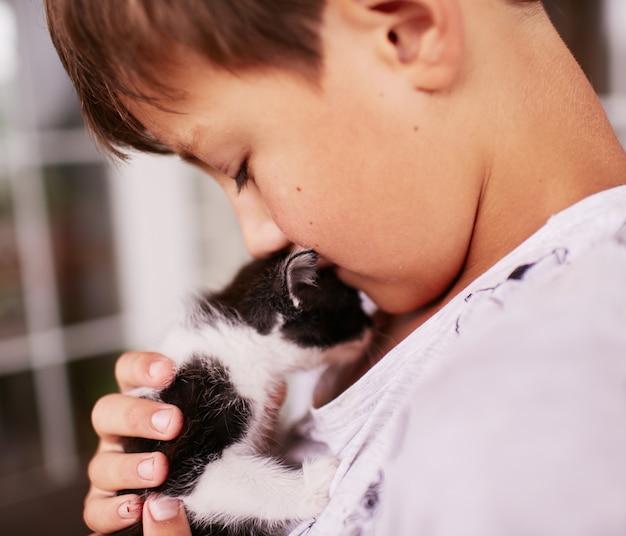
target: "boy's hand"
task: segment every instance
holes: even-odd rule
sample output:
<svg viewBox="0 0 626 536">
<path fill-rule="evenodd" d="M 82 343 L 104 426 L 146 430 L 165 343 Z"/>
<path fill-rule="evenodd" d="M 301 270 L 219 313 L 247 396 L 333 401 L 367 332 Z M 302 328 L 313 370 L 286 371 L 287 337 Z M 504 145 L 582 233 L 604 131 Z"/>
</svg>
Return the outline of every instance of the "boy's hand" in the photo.
<svg viewBox="0 0 626 536">
<path fill-rule="evenodd" d="M 137 387 L 163 387 L 173 380 L 175 372 L 171 361 L 159 354 L 144 352 L 132 352 L 122 355 L 117 361 L 115 374 L 122 394 L 106 395 L 96 403 L 92 416 L 93 426 L 100 439 L 99 447 L 89 466 L 90 489 L 85 501 L 84 520 L 90 528 L 100 533 L 112 533 L 135 523 L 141 518 L 143 510 L 145 536 L 156 536 L 167 534 L 173 536 L 188 536 L 190 532 L 183 508 L 172 509 L 162 500 L 149 499 L 147 508 L 142 508 L 141 499 L 136 495 L 117 495 L 118 490 L 150 488 L 160 485 L 166 478 L 168 469 L 166 456 L 159 452 L 125 454 L 119 437 L 127 436 L 167 440 L 175 438 L 182 428 L 183 418 L 179 409 L 172 406 L 123 394 Z M 166 521 L 167 513 L 174 516 Z"/>
</svg>

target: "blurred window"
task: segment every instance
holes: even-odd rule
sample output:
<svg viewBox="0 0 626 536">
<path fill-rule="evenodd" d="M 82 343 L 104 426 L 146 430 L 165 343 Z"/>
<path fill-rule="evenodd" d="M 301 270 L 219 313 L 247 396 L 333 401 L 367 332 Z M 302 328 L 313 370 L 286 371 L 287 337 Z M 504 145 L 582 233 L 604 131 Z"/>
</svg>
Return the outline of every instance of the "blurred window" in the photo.
<svg viewBox="0 0 626 536">
<path fill-rule="evenodd" d="M 85 132 L 75 95 L 50 42 L 40 1 L 0 0 L 0 533 L 15 536 L 44 533 L 82 536 L 88 532 L 81 522 L 82 497 L 86 490 L 85 465 L 97 442 L 90 425 L 90 411 L 97 397 L 114 390 L 113 365 L 118 354 L 125 348 L 150 347 L 184 291 L 199 284 L 220 285 L 245 257 L 236 222 L 215 185 L 174 159 L 134 158 L 131 166 L 113 166 L 105 161 Z M 626 21 L 625 0 L 544 0 L 551 17 L 603 100 L 619 133 L 626 133 Z"/>
<path fill-rule="evenodd" d="M 123 344 L 118 293 L 108 167 L 84 131 L 74 93 L 49 42 L 41 6 L 35 2 L 0 0 L 0 534 L 17 534 L 3 525 L 6 514 L 17 504 L 24 504 L 78 481 L 85 487 L 81 459 L 96 446 L 89 422 L 89 410 L 98 396 L 114 389 L 112 365 Z"/>
</svg>

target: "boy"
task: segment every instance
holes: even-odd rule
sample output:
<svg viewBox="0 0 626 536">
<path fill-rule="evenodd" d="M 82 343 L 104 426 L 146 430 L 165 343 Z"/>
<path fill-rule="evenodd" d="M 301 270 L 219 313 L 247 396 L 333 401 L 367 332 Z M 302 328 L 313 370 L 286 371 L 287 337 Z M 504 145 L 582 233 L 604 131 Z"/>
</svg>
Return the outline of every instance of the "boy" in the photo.
<svg viewBox="0 0 626 536">
<path fill-rule="evenodd" d="M 258 257 L 293 244 L 316 249 L 346 282 L 365 292 L 382 311 L 376 347 L 356 365 L 329 372 L 301 432 L 308 445 L 323 444 L 341 460 L 328 507 L 316 521 L 303 524 L 294 534 L 622 534 L 626 532 L 626 404 L 624 394 L 626 362 L 626 158 L 588 82 L 551 25 L 539 2 L 507 0 L 338 0 L 310 2 L 140 0 L 133 1 L 47 0 L 48 19 L 54 42 L 78 91 L 88 124 L 101 144 L 119 156 L 127 148 L 176 154 L 207 171 L 222 186 L 239 219 L 249 252 Z M 146 536 L 190 534 L 179 504 L 163 498 L 150 499 L 144 509 L 135 496 L 117 496 L 115 490 L 158 486 L 167 473 L 166 459 L 155 453 L 123 455 L 117 438 L 126 435 L 168 439 L 179 433 L 181 417 L 177 409 L 117 394 L 99 400 L 92 418 L 102 443 L 90 466 L 91 489 L 85 507 L 86 522 L 97 532 L 112 532 L 143 518 Z M 163 356 L 138 351 L 119 358 L 117 375 L 122 393 L 138 385 L 165 385 L 172 377 L 171 363 Z"/>
</svg>

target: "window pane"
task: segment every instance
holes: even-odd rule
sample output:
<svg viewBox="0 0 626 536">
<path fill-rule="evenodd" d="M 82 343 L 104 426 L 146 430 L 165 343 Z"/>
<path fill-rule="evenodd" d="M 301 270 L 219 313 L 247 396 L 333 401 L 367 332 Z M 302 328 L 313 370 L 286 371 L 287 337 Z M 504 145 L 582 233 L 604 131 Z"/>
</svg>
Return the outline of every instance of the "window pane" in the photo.
<svg viewBox="0 0 626 536">
<path fill-rule="evenodd" d="M 40 447 L 36 400 L 34 392 L 33 377 L 31 371 L 5 376 L 0 376 L 0 477 L 20 472 L 42 464 L 42 452 Z"/>
<path fill-rule="evenodd" d="M 14 11 L 11 5 L 5 1 L 0 0 L 0 136 L 6 131 L 6 126 L 10 119 L 9 114 L 16 97 L 11 93 L 16 75 L 18 62 L 17 37 L 17 22 Z"/>
<path fill-rule="evenodd" d="M 105 394 L 116 391 L 117 388 L 113 373 L 115 361 L 121 352 L 82 360 L 73 361 L 68 366 L 68 371 L 77 436 L 78 450 L 89 455 L 94 452 L 97 444 L 97 438 L 91 426 L 91 411 L 97 399 Z"/>
<path fill-rule="evenodd" d="M 69 324 L 88 320 L 117 313 L 119 309 L 116 282 L 111 217 L 109 205 L 108 185 L 104 166 L 100 164 L 70 164 L 44 167 L 44 173 L 53 246 L 56 275 L 60 299 L 62 323 Z"/>
<path fill-rule="evenodd" d="M 8 181 L 0 175 L 0 340 L 12 336 L 23 334 L 25 330 L 24 306 L 21 291 L 19 266 L 12 212 L 11 198 L 9 194 Z"/>
</svg>

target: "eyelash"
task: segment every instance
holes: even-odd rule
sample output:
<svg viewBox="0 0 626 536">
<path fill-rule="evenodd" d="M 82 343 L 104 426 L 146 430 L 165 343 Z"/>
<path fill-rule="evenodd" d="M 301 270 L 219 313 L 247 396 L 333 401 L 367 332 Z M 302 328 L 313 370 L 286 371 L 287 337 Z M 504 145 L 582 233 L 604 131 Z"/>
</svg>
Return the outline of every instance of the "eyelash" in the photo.
<svg viewBox="0 0 626 536">
<path fill-rule="evenodd" d="M 253 179 L 252 175 L 249 169 L 249 162 L 246 157 L 242 163 L 235 177 L 235 181 L 238 193 L 240 193 L 247 185 L 249 181 Z"/>
</svg>

